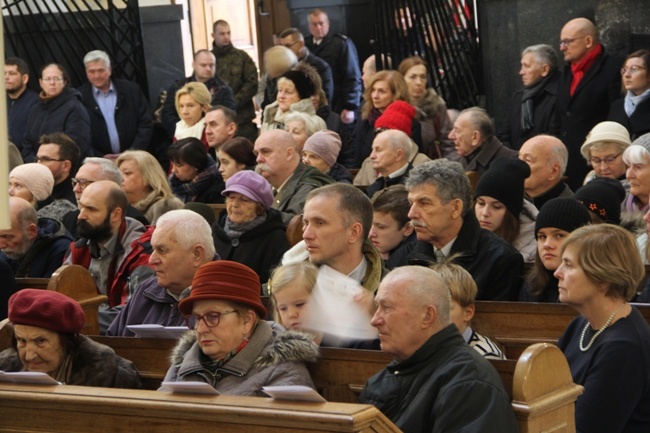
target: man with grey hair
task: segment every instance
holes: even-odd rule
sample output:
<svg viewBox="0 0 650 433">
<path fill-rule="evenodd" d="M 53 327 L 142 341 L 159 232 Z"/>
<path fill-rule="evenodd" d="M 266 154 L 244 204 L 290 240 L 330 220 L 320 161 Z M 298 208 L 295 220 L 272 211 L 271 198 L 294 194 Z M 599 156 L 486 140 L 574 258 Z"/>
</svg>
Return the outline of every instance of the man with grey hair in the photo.
<svg viewBox="0 0 650 433">
<path fill-rule="evenodd" d="M 539 209 L 549 200 L 559 197 L 573 197 L 574 193 L 562 179 L 566 169 L 568 160 L 568 152 L 564 144 L 558 138 L 547 135 L 539 135 L 528 140 L 524 143 L 519 151 L 519 158 L 530 166 L 531 174 L 524 182 L 524 190 L 529 200 Z"/>
<path fill-rule="evenodd" d="M 460 163 L 439 159 L 424 164 L 412 170 L 405 184 L 411 206 L 408 216 L 416 233 L 417 241 L 396 252 L 395 265 L 440 263 L 448 257 L 454 257 L 453 261 L 467 270 L 473 276 L 478 288 L 477 300 L 500 300 L 509 301 L 516 300 L 522 283 L 523 259 L 517 250 L 500 237 L 485 229 L 481 228 L 475 216 L 471 203 L 471 191 L 469 181 Z"/>
<path fill-rule="evenodd" d="M 282 218 L 286 227 L 294 215 L 302 213 L 308 193 L 321 186 L 333 183 L 333 179 L 323 174 L 318 170 L 302 163 L 296 142 L 292 135 L 287 131 L 275 129 L 263 132 L 256 140 L 254 146 L 254 152 L 257 158 L 257 166 L 256 171 L 266 179 L 272 187 L 275 198 L 272 207 L 282 212 Z"/>
<path fill-rule="evenodd" d="M 518 429 L 508 395 L 495 369 L 476 351 L 467 345 L 455 325 L 450 322 L 450 291 L 437 272 L 424 267 L 408 266 L 393 270 L 382 281 L 375 298 L 377 308 L 371 322 L 378 330 L 381 350 L 393 356 L 394 360 L 384 369 L 369 379 L 360 395 L 359 402 L 374 405 L 404 432 L 445 432 L 458 431 L 516 433 Z"/>
<path fill-rule="evenodd" d="M 184 318 L 177 307 L 178 302 L 189 295 L 192 279 L 200 266 L 218 258 L 215 252 L 211 229 L 206 220 L 198 213 L 185 209 L 169 211 L 159 218 L 151 239 L 152 252 L 149 258 L 149 263 L 155 271 L 155 275 L 141 282 L 134 293 L 109 327 L 107 334 L 114 336 L 135 336 L 133 332 L 128 329 L 128 325 L 155 324 L 166 326 L 181 326 Z"/>
<path fill-rule="evenodd" d="M 81 99 L 90 118 L 91 128 L 91 154 L 95 156 L 103 156 L 109 154 L 118 154 L 129 149 L 148 150 L 153 131 L 152 116 L 149 104 L 141 88 L 135 83 L 125 80 L 111 78 L 112 71 L 110 58 L 106 52 L 98 50 L 88 52 L 84 58 L 85 71 L 89 82 L 78 89 L 81 94 Z"/>
<path fill-rule="evenodd" d="M 379 191 L 386 189 L 390 186 L 404 183 L 413 167 L 409 161 L 411 139 L 408 135 L 399 130 L 386 130 L 378 134 L 373 141 L 370 157 L 372 167 L 380 176 L 370 185 L 366 189 L 366 194 L 371 198 Z"/>
<path fill-rule="evenodd" d="M 102 180 L 108 180 L 120 185 L 122 181 L 121 173 L 113 161 L 105 158 L 95 157 L 89 157 L 84 159 L 83 164 L 77 172 L 76 177 L 72 179 L 73 189 L 77 203 L 86 187 L 94 182 Z M 63 217 L 62 222 L 65 227 L 72 236 L 77 239 L 76 229 L 78 216 L 80 211 L 77 209 L 68 213 Z M 142 213 L 129 204 L 126 210 L 126 216 L 134 219 L 145 225 L 150 224 Z"/>
<path fill-rule="evenodd" d="M 524 87 L 515 93 L 512 100 L 510 116 L 508 120 L 508 128 L 499 135 L 503 143 L 514 149 L 519 149 L 525 141 L 539 134 L 547 134 L 557 136 L 560 130 L 559 117 L 556 105 L 559 77 L 557 56 L 555 51 L 551 46 L 543 44 L 526 47 L 522 52 L 519 73 Z"/>
<path fill-rule="evenodd" d="M 472 107 L 461 111 L 454 123 L 453 128 L 449 135 L 449 139 L 453 141 L 461 163 L 466 171 L 476 171 L 480 175 L 487 171 L 491 162 L 497 158 L 506 157 L 517 158 L 517 152 L 503 145 L 495 135 L 493 122 L 485 110 L 478 107 Z"/>
</svg>

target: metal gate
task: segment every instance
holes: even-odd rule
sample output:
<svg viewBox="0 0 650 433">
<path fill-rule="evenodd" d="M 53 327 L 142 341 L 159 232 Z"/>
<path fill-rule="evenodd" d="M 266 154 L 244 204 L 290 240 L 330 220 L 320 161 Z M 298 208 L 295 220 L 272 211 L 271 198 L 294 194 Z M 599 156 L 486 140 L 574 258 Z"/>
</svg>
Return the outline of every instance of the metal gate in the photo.
<svg viewBox="0 0 650 433">
<path fill-rule="evenodd" d="M 4 28 L 5 55 L 23 58 L 32 68 L 32 77 L 36 75 L 44 65 L 54 62 L 62 64 L 67 70 L 73 87 L 77 87 L 86 81 L 83 57 L 89 51 L 99 49 L 107 52 L 111 59 L 114 76 L 138 83 L 146 96 L 148 89 L 138 0 L 4 0 L 2 8 Z"/>
<path fill-rule="evenodd" d="M 373 46 L 377 56 L 377 69 L 383 69 L 381 54 L 390 56 L 394 70 L 404 58 L 417 54 L 427 62 L 433 87 L 444 97 L 449 107 L 462 109 L 478 104 L 478 95 L 482 93 L 480 55 L 478 32 L 475 22 L 475 13 L 472 0 L 375 0 L 374 4 L 375 8 L 375 42 Z"/>
</svg>

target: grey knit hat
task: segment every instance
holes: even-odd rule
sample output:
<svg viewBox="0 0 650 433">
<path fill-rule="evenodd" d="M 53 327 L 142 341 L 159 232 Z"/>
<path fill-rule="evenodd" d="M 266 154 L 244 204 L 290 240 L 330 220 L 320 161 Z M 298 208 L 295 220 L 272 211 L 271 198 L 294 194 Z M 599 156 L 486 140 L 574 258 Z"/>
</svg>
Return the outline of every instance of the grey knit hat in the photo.
<svg viewBox="0 0 650 433">
<path fill-rule="evenodd" d="M 330 130 L 323 130 L 315 133 L 307 139 L 302 150 L 312 152 L 322 158 L 330 167 L 335 164 L 341 149 L 342 143 L 339 134 Z"/>
</svg>

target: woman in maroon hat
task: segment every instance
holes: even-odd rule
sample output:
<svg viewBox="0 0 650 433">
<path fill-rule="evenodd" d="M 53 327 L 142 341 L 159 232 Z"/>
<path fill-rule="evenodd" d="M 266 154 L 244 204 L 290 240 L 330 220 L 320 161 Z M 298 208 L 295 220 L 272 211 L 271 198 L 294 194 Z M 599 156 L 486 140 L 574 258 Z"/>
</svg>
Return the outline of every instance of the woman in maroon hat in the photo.
<svg viewBox="0 0 650 433">
<path fill-rule="evenodd" d="M 221 213 L 218 219 L 212 226 L 214 242 L 217 252 L 222 259 L 235 261 L 251 267 L 258 275 L 261 282 L 266 283 L 271 269 L 279 264 L 283 255 L 290 248 L 286 235 L 280 212 L 275 209 L 271 208 L 274 198 L 268 181 L 256 172 L 248 170 L 244 170 L 236 173 L 226 181 L 226 187 L 221 194 L 226 197 L 226 211 Z"/>
<path fill-rule="evenodd" d="M 210 384 L 223 394 L 234 395 L 263 396 L 262 387 L 276 385 L 302 385 L 314 387 L 304 363 L 317 361 L 318 348 L 308 335 L 283 330 L 280 326 L 263 320 L 267 313 L 259 294 L 260 283 L 257 274 L 246 266 L 232 261 L 221 260 L 202 265 L 193 278 L 191 294 L 179 303 L 179 308 L 186 317 L 186 323 L 194 332 L 186 333 L 172 352 L 172 365 L 166 374 L 165 381 L 202 381 Z"/>
<path fill-rule="evenodd" d="M 46 373 L 59 382 L 71 385 L 122 388 L 142 388 L 138 372 L 132 363 L 116 355 L 110 347 L 96 343 L 81 333 L 86 321 L 84 312 L 78 302 L 58 292 L 34 289 L 23 289 L 12 295 L 9 301 L 9 319 L 14 329 L 14 347 L 0 352 L 0 370 L 10 372 L 25 371 Z"/>
</svg>

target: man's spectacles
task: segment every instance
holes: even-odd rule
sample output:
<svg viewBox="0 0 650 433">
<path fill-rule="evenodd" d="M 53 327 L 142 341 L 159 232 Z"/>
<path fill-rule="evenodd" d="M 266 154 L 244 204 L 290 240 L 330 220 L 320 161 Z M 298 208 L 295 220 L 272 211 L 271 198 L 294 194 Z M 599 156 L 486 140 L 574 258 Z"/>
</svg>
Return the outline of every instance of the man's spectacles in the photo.
<svg viewBox="0 0 650 433">
<path fill-rule="evenodd" d="M 62 82 L 63 80 L 63 78 L 61 77 L 45 77 L 47 78 L 42 78 L 42 81 L 47 82 Z"/>
<path fill-rule="evenodd" d="M 617 153 L 619 154 L 614 155 L 610 155 L 602 159 L 598 158 L 591 158 L 590 161 L 592 165 L 597 166 L 604 162 L 607 165 L 611 165 L 621 154 L 621 152 Z"/>
<path fill-rule="evenodd" d="M 640 71 L 643 70 L 647 69 L 646 68 L 641 66 L 634 65 L 628 68 L 624 67 L 621 70 L 621 74 L 624 75 L 628 72 L 632 73 L 630 74 L 635 74 Z"/>
<path fill-rule="evenodd" d="M 568 46 L 572 44 L 576 40 L 585 38 L 585 36 L 582 37 L 572 38 L 563 39 L 559 41 L 560 45 L 560 47 L 564 46 Z"/>
<path fill-rule="evenodd" d="M 282 45 L 287 48 L 291 48 L 291 47 L 301 41 L 299 40 L 297 40 L 291 43 L 283 44 Z"/>
<path fill-rule="evenodd" d="M 213 328 L 219 325 L 221 316 L 224 315 L 238 312 L 235 310 L 227 310 L 229 311 L 215 312 L 209 312 L 203 315 L 194 315 L 194 314 L 185 316 L 184 319 L 187 326 L 191 329 L 197 329 L 200 321 L 203 320 L 204 324 L 209 328 Z"/>
<path fill-rule="evenodd" d="M 51 162 L 62 162 L 66 160 L 62 159 L 57 159 L 46 156 L 37 156 L 36 155 L 35 160 L 37 163 L 40 162 L 46 163 Z"/>
<path fill-rule="evenodd" d="M 96 182 L 89 180 L 72 178 L 71 180 L 73 188 L 79 185 L 82 191 L 90 184 Z"/>
</svg>

